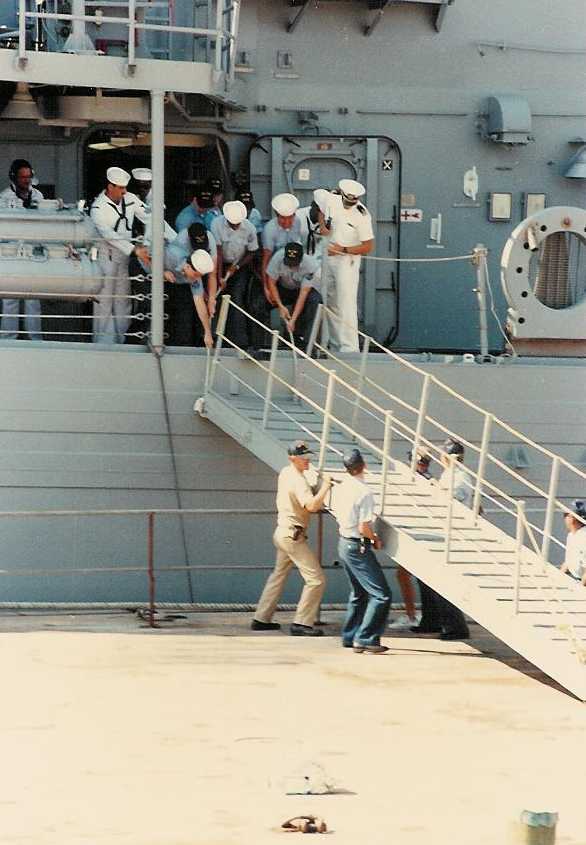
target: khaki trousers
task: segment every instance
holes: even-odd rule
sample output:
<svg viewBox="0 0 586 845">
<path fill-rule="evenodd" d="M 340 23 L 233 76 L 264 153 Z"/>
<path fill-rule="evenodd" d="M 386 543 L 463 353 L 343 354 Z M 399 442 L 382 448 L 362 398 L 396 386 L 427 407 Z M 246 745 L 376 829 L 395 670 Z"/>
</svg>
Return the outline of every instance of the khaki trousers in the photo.
<svg viewBox="0 0 586 845">
<path fill-rule="evenodd" d="M 264 622 L 270 622 L 277 606 L 285 585 L 286 580 L 293 566 L 297 567 L 305 583 L 296 611 L 294 622 L 302 625 L 313 626 L 317 618 L 319 607 L 325 588 L 325 574 L 316 556 L 309 546 L 305 538 L 295 541 L 276 531 L 272 539 L 277 550 L 275 567 L 268 579 L 258 603 L 255 619 Z"/>
</svg>

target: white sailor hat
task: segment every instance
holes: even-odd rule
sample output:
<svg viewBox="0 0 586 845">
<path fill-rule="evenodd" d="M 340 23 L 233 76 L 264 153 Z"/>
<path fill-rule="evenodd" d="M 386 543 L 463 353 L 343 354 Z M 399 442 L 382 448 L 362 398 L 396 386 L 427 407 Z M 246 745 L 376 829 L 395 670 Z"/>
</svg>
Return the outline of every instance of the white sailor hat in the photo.
<svg viewBox="0 0 586 845">
<path fill-rule="evenodd" d="M 348 179 L 341 179 L 338 184 L 340 191 L 348 197 L 356 199 L 364 195 L 366 191 L 365 187 L 360 183 L 354 180 Z"/>
<path fill-rule="evenodd" d="M 330 200 L 330 193 L 327 189 L 320 188 L 313 191 L 313 199 L 319 208 L 321 212 L 325 214 Z"/>
<path fill-rule="evenodd" d="M 238 201 L 230 201 L 225 203 L 222 210 L 225 218 L 230 223 L 235 225 L 239 224 L 247 218 L 247 209 L 243 202 L 236 200 Z"/>
<path fill-rule="evenodd" d="M 121 168 L 117 167 L 111 167 L 107 169 L 106 176 L 108 182 L 121 187 L 126 187 L 131 179 L 130 174 Z"/>
<path fill-rule="evenodd" d="M 132 169 L 131 173 L 133 178 L 137 181 L 146 182 L 152 182 L 152 173 L 151 169 L 139 167 Z"/>
<path fill-rule="evenodd" d="M 277 214 L 284 217 L 292 216 L 296 212 L 299 207 L 299 201 L 293 194 L 287 193 L 283 193 L 273 197 L 271 203 L 272 207 Z"/>
<path fill-rule="evenodd" d="M 213 270 L 214 266 L 213 260 L 208 252 L 202 249 L 198 249 L 191 254 L 190 261 L 193 268 L 202 275 L 205 275 L 209 273 Z"/>
</svg>

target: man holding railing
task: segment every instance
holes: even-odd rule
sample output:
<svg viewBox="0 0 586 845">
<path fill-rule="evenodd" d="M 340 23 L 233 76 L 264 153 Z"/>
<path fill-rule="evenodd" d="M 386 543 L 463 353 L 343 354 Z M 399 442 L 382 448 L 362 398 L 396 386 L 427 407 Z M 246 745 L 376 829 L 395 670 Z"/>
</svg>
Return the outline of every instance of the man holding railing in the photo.
<svg viewBox="0 0 586 845">
<path fill-rule="evenodd" d="M 320 264 L 315 257 L 304 254 L 303 245 L 292 241 L 273 255 L 267 268 L 267 283 L 271 296 L 272 302 L 276 305 L 288 331 L 294 336 L 295 342 L 300 349 L 305 350 L 318 307 L 322 300 L 319 290 L 320 280 Z"/>
<path fill-rule="evenodd" d="M 316 637 L 324 635 L 321 628 L 314 626 L 325 587 L 325 576 L 319 561 L 307 543 L 307 532 L 311 514 L 320 512 L 332 483 L 330 477 L 324 475 L 318 491 L 314 493 L 305 475 L 309 467 L 309 456 L 313 454 L 304 441 L 295 441 L 288 447 L 289 463 L 279 474 L 276 505 L 278 513 L 277 524 L 273 539 L 277 552 L 275 567 L 267 581 L 259 601 L 251 627 L 255 631 L 279 630 L 281 625 L 271 621 L 292 566 L 297 567 L 305 583 L 290 631 L 291 635 Z"/>
<path fill-rule="evenodd" d="M 565 559 L 561 567 L 560 571 L 567 574 L 575 580 L 586 586 L 586 529 L 586 503 L 581 500 L 573 500 L 572 509 L 564 514 L 564 519 L 568 535 L 566 543 Z"/>
</svg>

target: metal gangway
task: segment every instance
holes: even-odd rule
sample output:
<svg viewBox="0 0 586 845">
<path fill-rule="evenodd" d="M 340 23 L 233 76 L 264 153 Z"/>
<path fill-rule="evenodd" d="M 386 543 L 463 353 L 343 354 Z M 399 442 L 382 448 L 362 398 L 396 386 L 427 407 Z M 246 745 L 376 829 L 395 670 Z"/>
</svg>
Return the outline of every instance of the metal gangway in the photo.
<svg viewBox="0 0 586 845">
<path fill-rule="evenodd" d="M 255 320 L 224 295 L 218 323 L 216 348 L 208 361 L 204 392 L 193 408 L 277 472 L 286 462 L 286 446 L 300 437 L 314 445 L 317 472 L 326 471 L 335 477 L 343 475 L 341 456 L 346 448 L 358 445 L 367 459 L 367 480 L 376 496 L 385 553 L 411 572 L 580 699 L 586 701 L 586 590 L 548 561 L 553 550 L 559 555 L 564 544 L 553 534 L 554 521 L 569 510 L 557 496 L 561 472 L 575 476 L 583 485 L 586 474 L 476 405 L 427 372 L 361 333 L 361 355 L 335 355 L 318 341 L 319 328 L 329 309 L 321 305 L 304 354 L 294 347 L 293 338 L 262 326 L 270 337 L 270 358 L 262 362 L 234 344 L 224 333 L 231 308 Z M 448 467 L 440 485 L 418 475 L 415 470 L 418 449 L 425 449 L 437 460 L 442 450 L 436 445 L 450 435 L 462 441 L 472 459 L 466 469 L 475 496 L 472 510 L 452 498 L 454 466 Z M 496 453 L 499 428 L 517 439 L 526 448 L 533 447 L 552 463 L 547 492 L 519 474 Z M 480 444 L 470 442 L 429 413 L 431 391 L 438 391 L 453 413 L 477 413 L 482 423 Z M 413 404 L 379 384 L 369 373 L 369 363 L 383 355 L 395 367 L 398 377 L 418 380 L 419 403 Z M 536 507 L 526 508 L 525 501 L 506 492 L 513 487 L 526 490 Z M 405 456 L 409 448 L 413 451 L 410 465 L 396 456 Z"/>
</svg>

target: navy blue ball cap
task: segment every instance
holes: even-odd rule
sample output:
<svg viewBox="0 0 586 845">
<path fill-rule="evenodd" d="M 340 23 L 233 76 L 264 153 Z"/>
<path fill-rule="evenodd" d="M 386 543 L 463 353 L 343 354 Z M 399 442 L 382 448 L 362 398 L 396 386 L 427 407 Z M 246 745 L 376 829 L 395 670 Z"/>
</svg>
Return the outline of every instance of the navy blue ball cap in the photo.
<svg viewBox="0 0 586 845">
<path fill-rule="evenodd" d="M 458 456 L 459 455 L 464 455 L 464 446 L 458 441 L 452 438 L 448 438 L 444 443 L 443 450 L 446 454 Z"/>
<path fill-rule="evenodd" d="M 314 454 L 304 441 L 299 440 L 291 443 L 288 448 L 288 456 L 302 456 Z"/>
<path fill-rule="evenodd" d="M 300 265 L 303 258 L 303 246 L 296 242 L 288 242 L 284 249 L 284 255 L 283 259 L 284 263 L 287 267 L 296 267 Z"/>
<path fill-rule="evenodd" d="M 581 519 L 586 520 L 586 502 L 583 500 L 573 500 L 572 505 L 572 510 L 576 516 L 580 517 Z"/>
<path fill-rule="evenodd" d="M 355 448 L 344 453 L 342 458 L 344 466 L 347 470 L 353 470 L 365 465 L 364 459 L 359 449 Z"/>
</svg>

